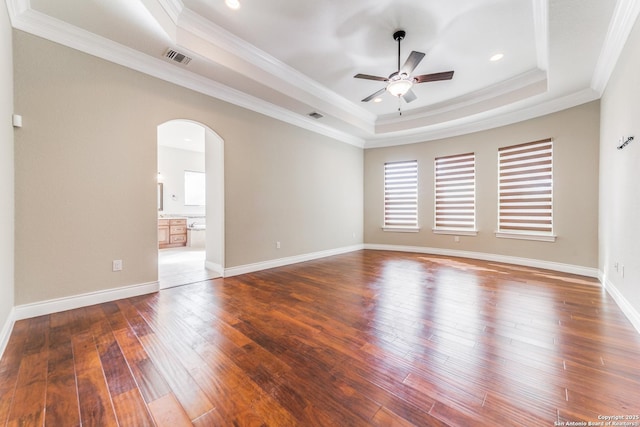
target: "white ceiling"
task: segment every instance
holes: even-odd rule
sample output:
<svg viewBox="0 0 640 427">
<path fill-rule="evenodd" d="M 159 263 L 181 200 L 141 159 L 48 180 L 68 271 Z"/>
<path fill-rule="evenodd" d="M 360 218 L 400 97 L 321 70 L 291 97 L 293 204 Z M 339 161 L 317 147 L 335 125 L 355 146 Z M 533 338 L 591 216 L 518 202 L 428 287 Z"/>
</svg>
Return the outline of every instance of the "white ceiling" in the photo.
<svg viewBox="0 0 640 427">
<path fill-rule="evenodd" d="M 464 133 L 522 120 L 598 99 L 640 9 L 640 0 L 376 0 L 328 0 L 311 2 L 296 0 L 241 0 L 241 9 L 232 11 L 220 0 L 6 0 L 14 27 L 277 118 L 356 145 L 368 147 L 415 142 Z M 414 85 L 417 100 L 408 104 L 385 93 L 380 103 L 361 103 L 361 99 L 384 87 L 384 83 L 352 78 L 358 73 L 387 76 L 397 69 L 397 44 L 391 35 L 399 28 L 408 32 L 400 54 L 402 63 L 413 49 L 427 54 L 413 75 L 455 70 L 453 80 Z M 188 65 L 178 64 L 162 57 L 168 47 L 192 57 Z M 488 59 L 495 53 L 504 53 L 502 61 L 492 62 Z M 317 120 L 307 116 L 314 110 L 325 116 Z"/>
</svg>

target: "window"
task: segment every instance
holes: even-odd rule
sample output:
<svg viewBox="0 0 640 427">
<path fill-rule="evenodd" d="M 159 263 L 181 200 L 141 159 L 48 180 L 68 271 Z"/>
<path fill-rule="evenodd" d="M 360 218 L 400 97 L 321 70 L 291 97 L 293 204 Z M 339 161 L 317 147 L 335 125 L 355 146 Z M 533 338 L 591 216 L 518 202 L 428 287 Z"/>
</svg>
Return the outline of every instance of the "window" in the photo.
<svg viewBox="0 0 640 427">
<path fill-rule="evenodd" d="M 455 234 L 476 234 L 475 213 L 475 153 L 462 154 L 435 158 L 435 222 L 434 233 L 451 232 Z"/>
<path fill-rule="evenodd" d="M 205 173 L 201 172 L 185 171 L 184 177 L 185 187 L 185 206 L 203 206 L 206 204 L 205 187 Z"/>
<path fill-rule="evenodd" d="M 553 148 L 551 139 L 504 147 L 499 149 L 499 204 L 498 237 L 523 238 L 550 241 L 554 241 L 553 230 L 553 210 L 552 195 L 553 181 L 552 160 Z"/>
<path fill-rule="evenodd" d="M 392 231 L 416 231 L 418 228 L 418 211 L 417 207 L 418 199 L 418 167 L 417 160 L 385 163 L 384 168 L 384 229 Z"/>
</svg>

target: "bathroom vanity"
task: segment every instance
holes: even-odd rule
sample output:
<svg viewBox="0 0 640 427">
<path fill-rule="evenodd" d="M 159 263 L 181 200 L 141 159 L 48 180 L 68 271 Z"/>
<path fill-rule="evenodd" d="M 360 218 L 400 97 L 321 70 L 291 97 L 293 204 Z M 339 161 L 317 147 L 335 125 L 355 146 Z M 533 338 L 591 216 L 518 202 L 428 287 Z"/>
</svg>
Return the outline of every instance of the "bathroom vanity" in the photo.
<svg viewBox="0 0 640 427">
<path fill-rule="evenodd" d="M 186 246 L 187 242 L 187 218 L 158 218 L 158 236 L 159 248 L 161 249 L 165 248 L 180 247 Z"/>
</svg>

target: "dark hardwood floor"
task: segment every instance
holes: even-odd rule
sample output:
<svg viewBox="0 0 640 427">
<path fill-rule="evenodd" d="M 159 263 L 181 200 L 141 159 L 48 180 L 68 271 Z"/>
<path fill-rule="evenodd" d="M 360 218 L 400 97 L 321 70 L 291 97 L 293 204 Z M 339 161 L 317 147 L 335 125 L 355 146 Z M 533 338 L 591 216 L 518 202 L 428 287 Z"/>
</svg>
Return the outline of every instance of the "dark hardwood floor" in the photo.
<svg viewBox="0 0 640 427">
<path fill-rule="evenodd" d="M 609 295 L 590 278 L 488 262 L 414 254 L 377 251 L 361 251 L 256 273 L 188 285 L 152 294 L 17 322 L 0 365 L 0 426 L 179 426 L 183 425 L 210 426 L 552 426 L 603 421 L 606 416 L 629 416 L 622 421 L 640 424 L 640 384 L 640 337 Z"/>
</svg>

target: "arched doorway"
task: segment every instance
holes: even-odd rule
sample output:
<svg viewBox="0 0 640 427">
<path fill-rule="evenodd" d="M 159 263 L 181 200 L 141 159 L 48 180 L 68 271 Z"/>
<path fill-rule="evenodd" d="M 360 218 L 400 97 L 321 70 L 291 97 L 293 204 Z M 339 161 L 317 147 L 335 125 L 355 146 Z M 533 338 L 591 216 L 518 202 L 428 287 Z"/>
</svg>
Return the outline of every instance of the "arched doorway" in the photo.
<svg viewBox="0 0 640 427">
<path fill-rule="evenodd" d="M 180 119 L 168 121 L 158 126 L 158 193 L 159 209 L 158 222 L 159 238 L 158 275 L 161 289 L 222 276 L 224 271 L 224 155 L 222 138 L 207 126 L 191 120 Z"/>
</svg>

